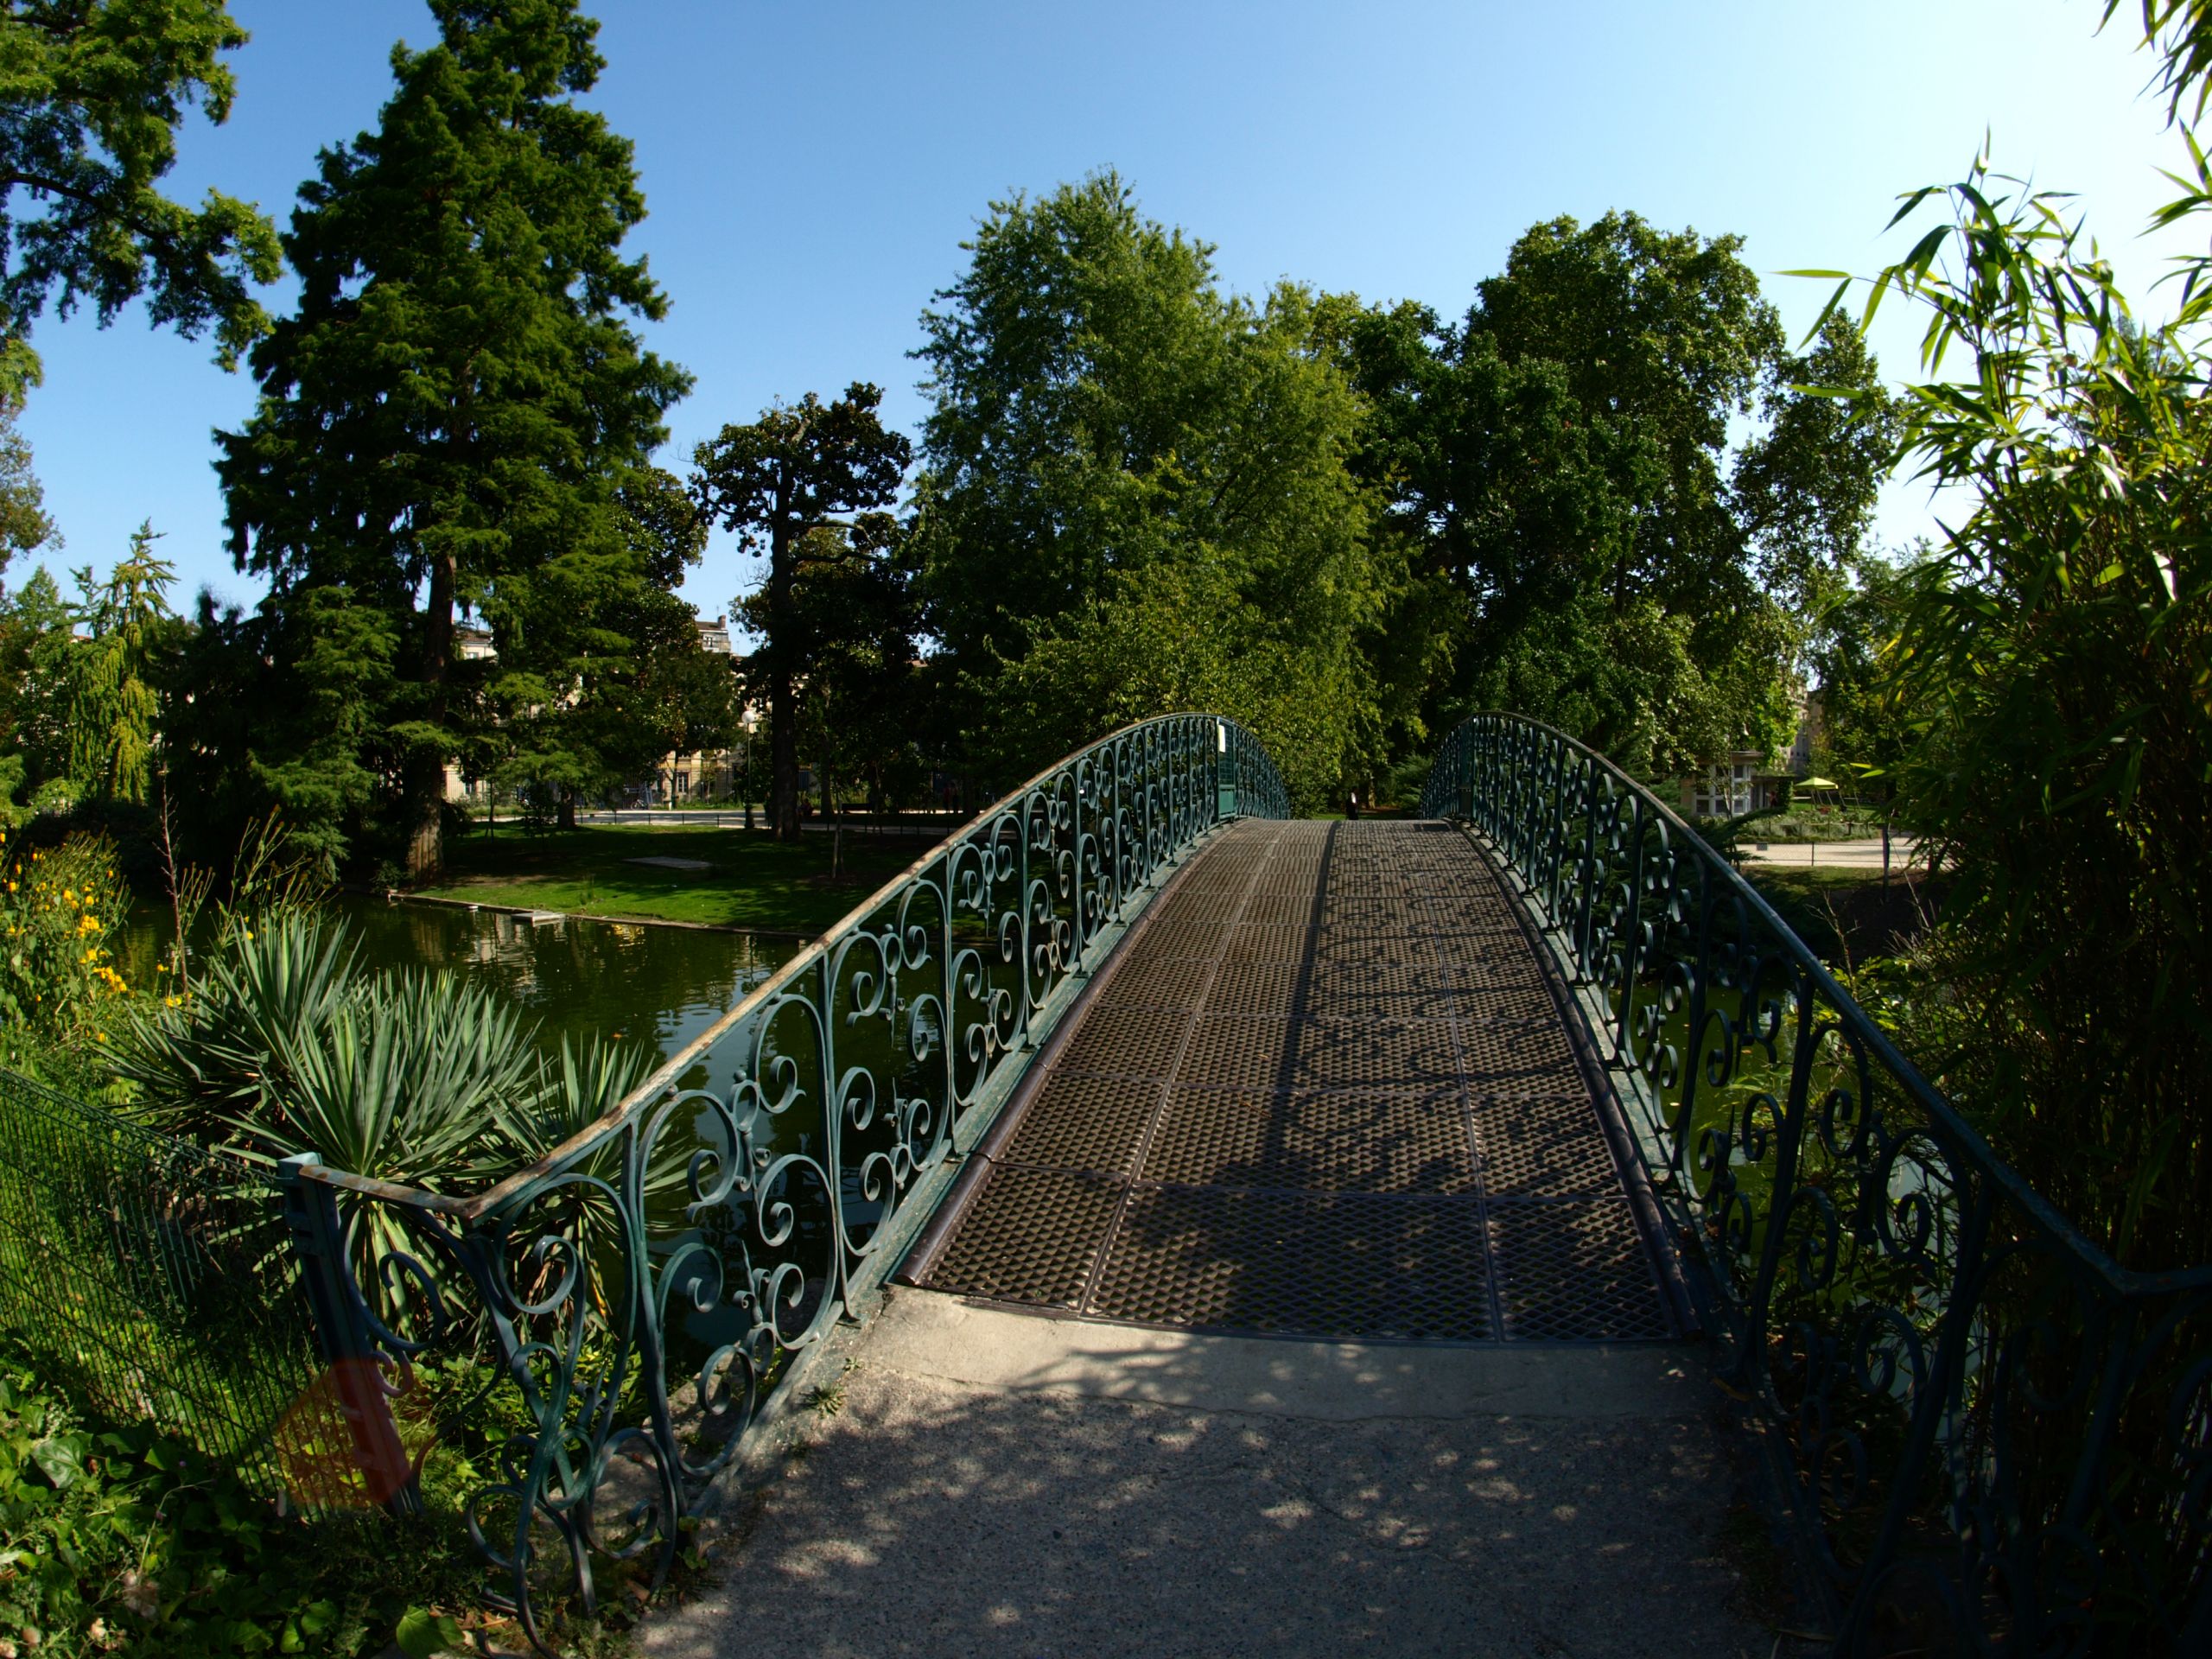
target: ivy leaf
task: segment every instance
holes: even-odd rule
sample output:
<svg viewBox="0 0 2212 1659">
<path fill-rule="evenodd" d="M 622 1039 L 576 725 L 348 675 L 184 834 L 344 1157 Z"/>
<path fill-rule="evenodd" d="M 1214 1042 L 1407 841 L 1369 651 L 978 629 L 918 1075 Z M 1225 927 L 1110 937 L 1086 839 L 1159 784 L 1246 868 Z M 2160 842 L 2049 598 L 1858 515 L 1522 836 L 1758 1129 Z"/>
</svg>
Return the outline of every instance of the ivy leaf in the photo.
<svg viewBox="0 0 2212 1659">
<path fill-rule="evenodd" d="M 69 1440 L 55 1437 L 47 1437 L 34 1442 L 29 1449 L 31 1457 L 55 1488 L 65 1491 L 83 1475 L 81 1450 Z"/>
<path fill-rule="evenodd" d="M 432 1659 L 442 1650 L 461 1647 L 465 1638 L 458 1624 L 451 1617 L 420 1607 L 410 1607 L 398 1621 L 396 1636 L 398 1646 L 411 1659 Z"/>
</svg>

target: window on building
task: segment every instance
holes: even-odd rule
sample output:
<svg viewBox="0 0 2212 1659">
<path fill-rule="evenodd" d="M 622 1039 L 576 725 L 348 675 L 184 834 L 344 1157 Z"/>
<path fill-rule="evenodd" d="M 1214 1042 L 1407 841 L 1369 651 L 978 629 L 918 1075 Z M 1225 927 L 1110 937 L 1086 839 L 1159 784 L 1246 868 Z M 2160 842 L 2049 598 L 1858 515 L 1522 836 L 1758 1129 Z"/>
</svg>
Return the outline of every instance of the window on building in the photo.
<svg viewBox="0 0 2212 1659">
<path fill-rule="evenodd" d="M 1698 779 L 1693 791 L 1692 807 L 1694 816 L 1713 818 L 1738 816 L 1751 810 L 1753 763 L 1742 762 L 1710 765 Z"/>
</svg>

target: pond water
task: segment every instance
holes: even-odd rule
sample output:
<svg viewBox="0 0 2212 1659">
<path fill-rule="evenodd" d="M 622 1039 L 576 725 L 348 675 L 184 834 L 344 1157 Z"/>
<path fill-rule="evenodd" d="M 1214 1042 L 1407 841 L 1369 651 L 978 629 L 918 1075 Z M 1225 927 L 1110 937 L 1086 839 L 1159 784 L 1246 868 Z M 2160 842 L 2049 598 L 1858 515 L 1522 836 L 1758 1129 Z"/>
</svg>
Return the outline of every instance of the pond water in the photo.
<svg viewBox="0 0 2212 1659">
<path fill-rule="evenodd" d="M 675 1053 L 796 953 L 795 942 L 747 934 L 563 917 L 536 921 L 505 912 L 385 901 L 364 896 L 340 895 L 333 906 L 348 922 L 368 967 L 440 967 L 490 984 L 518 1003 L 539 1023 L 539 1039 L 550 1048 L 563 1036 L 604 1033 L 651 1044 L 660 1060 Z M 165 912 L 134 910 L 116 944 L 119 969 L 133 986 L 149 985 L 169 922 Z"/>
</svg>

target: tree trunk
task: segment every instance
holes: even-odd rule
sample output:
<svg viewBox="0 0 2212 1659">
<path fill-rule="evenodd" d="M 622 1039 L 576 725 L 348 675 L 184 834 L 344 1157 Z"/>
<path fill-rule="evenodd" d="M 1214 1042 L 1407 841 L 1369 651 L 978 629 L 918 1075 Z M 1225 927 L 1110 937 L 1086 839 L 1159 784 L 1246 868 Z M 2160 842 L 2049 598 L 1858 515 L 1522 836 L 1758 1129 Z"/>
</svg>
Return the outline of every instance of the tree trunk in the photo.
<svg viewBox="0 0 2212 1659">
<path fill-rule="evenodd" d="M 410 880 L 420 882 L 435 875 L 442 867 L 442 811 L 447 756 L 434 746 L 418 748 L 409 760 L 406 793 L 410 829 L 407 868 Z M 446 709 L 447 681 L 451 656 L 456 569 L 451 554 L 441 554 L 433 560 L 424 621 L 424 645 L 421 678 L 425 689 L 425 717 L 432 726 L 442 727 Z"/>
<path fill-rule="evenodd" d="M 766 647 L 770 653 L 769 695 L 772 757 L 771 798 L 768 806 L 769 824 L 779 840 L 796 842 L 800 836 L 795 696 L 790 664 L 793 618 L 791 524 L 779 493 L 779 506 L 771 524 L 768 633 Z"/>
</svg>

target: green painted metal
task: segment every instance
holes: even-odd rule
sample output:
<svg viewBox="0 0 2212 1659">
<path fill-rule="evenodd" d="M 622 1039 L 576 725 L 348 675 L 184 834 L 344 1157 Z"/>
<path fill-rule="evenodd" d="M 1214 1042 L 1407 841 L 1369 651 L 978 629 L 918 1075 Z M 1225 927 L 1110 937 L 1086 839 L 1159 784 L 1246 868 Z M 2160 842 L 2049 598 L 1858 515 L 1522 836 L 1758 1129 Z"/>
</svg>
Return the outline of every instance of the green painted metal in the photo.
<svg viewBox="0 0 2212 1659">
<path fill-rule="evenodd" d="M 542 1647 L 534 1590 L 557 1565 L 590 1603 L 595 1557 L 671 1560 L 684 1524 L 770 1408 L 788 1399 L 824 1334 L 866 1302 L 1085 979 L 1184 857 L 1230 817 L 1287 814 L 1282 779 L 1255 739 L 1232 721 L 1185 714 L 1134 724 L 1047 770 L 950 837 L 778 972 L 607 1116 L 538 1163 L 466 1198 L 396 1187 L 305 1162 L 287 1166 L 302 1239 L 321 1239 L 318 1312 L 334 1367 L 373 1355 L 398 1393 L 425 1354 L 480 1344 L 493 1348 L 529 1426 L 507 1446 L 503 1475 L 474 1497 L 469 1523 L 505 1601 Z M 397 1221 L 413 1248 L 380 1261 L 365 1286 L 347 1266 L 359 1254 L 324 1236 L 334 1224 L 356 1238 L 372 1209 Z M 388 1437 L 357 1421 L 355 1440 L 372 1450 Z M 382 1402 L 356 1389 L 348 1412 Z"/>
<path fill-rule="evenodd" d="M 1491 713 L 1467 721 L 1443 746 L 1425 792 L 1423 813 L 1462 821 L 1501 858 L 1540 921 L 1617 1083 L 1654 1186 L 1700 1260 L 1706 1315 L 1731 1348 L 1731 1376 L 1777 1457 L 1796 1534 L 1832 1605 L 1837 1655 L 2212 1653 L 2212 1268 L 2159 1275 L 2122 1271 L 2023 1184 L 1942 1094 L 1919 1074 L 1746 882 L 1657 798 L 1589 748 L 1534 721 Z"/>
</svg>

